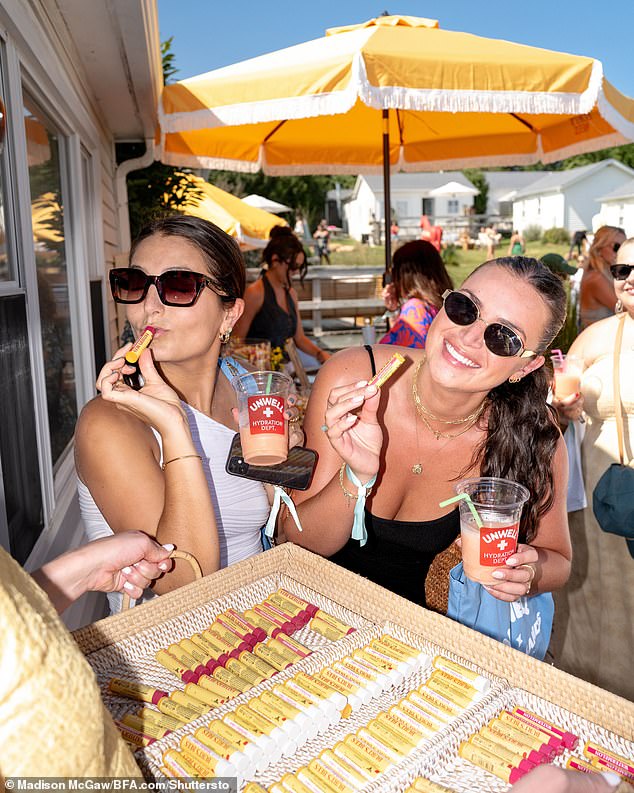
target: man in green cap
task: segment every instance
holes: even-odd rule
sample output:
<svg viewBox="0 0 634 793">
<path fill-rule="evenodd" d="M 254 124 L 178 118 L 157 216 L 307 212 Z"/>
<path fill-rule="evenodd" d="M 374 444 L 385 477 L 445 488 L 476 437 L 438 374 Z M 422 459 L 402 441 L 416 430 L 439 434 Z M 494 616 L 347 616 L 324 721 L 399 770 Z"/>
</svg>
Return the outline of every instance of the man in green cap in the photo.
<svg viewBox="0 0 634 793">
<path fill-rule="evenodd" d="M 554 253 L 548 253 L 542 256 L 541 260 L 552 272 L 566 282 L 569 276 L 577 273 L 578 268 L 571 265 L 560 254 Z"/>
</svg>

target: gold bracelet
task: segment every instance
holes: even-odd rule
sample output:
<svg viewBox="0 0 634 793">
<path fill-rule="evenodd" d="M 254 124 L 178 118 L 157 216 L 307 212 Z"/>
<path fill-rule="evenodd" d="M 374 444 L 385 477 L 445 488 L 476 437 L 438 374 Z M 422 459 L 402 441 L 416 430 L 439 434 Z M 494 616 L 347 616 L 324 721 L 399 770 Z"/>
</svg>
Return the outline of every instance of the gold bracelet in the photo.
<svg viewBox="0 0 634 793">
<path fill-rule="evenodd" d="M 161 467 L 164 472 L 167 465 L 173 462 L 180 460 L 192 458 L 198 458 L 199 460 L 203 460 L 199 454 L 189 454 L 173 458 L 162 463 Z"/>
<path fill-rule="evenodd" d="M 342 490 L 345 496 L 350 499 L 357 499 L 357 494 L 354 494 L 347 490 L 344 483 L 344 474 L 346 463 L 344 462 L 341 467 L 339 473 L 339 482 Z M 366 497 L 369 496 L 372 490 L 372 485 L 365 488 L 365 493 Z"/>
</svg>

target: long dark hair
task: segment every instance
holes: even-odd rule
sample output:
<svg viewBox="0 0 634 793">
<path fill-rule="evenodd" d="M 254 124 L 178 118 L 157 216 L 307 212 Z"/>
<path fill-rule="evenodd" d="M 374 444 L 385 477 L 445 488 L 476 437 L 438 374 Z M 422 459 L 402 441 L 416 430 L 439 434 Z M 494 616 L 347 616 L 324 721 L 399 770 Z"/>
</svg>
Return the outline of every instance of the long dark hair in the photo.
<svg viewBox="0 0 634 793">
<path fill-rule="evenodd" d="M 490 391 L 488 395 L 488 430 L 485 438 L 475 451 L 469 467 L 480 465 L 481 475 L 507 478 L 524 485 L 532 495 L 523 510 L 520 526 L 520 541 L 529 543 L 536 535 L 540 519 L 552 506 L 554 499 L 554 488 L 552 462 L 560 435 L 555 412 L 546 402 L 551 377 L 550 362 L 547 355 L 547 364 L 523 377 L 518 383 L 505 382 Z M 545 265 L 533 258 L 516 256 L 498 258 L 484 263 L 476 271 L 485 267 L 500 267 L 533 287 L 548 307 L 551 318 L 545 328 L 537 351 L 544 354 L 564 323 L 566 312 L 566 294 L 561 282 Z"/>
<path fill-rule="evenodd" d="M 300 253 L 304 253 L 304 262 L 299 268 L 299 275 L 301 283 L 307 271 L 307 258 L 302 244 L 298 238 L 288 226 L 284 226 L 278 225 L 273 227 L 269 233 L 270 239 L 263 251 L 262 256 L 263 263 L 270 266 L 272 262 L 273 256 L 277 256 L 280 261 L 289 263 L 289 273 L 288 286 L 290 289 L 290 273 L 291 269 L 295 270 L 295 263 L 297 258 Z"/>
<path fill-rule="evenodd" d="M 415 297 L 438 308 L 442 306 L 442 295 L 446 289 L 453 290 L 453 284 L 438 251 L 430 242 L 423 240 L 414 240 L 403 245 L 394 252 L 391 270 L 392 279 L 398 300 L 406 300 Z"/>
<path fill-rule="evenodd" d="M 242 296 L 246 286 L 245 264 L 238 243 L 215 224 L 198 217 L 181 215 L 172 215 L 157 218 L 143 227 L 130 247 L 130 262 L 137 248 L 144 240 L 155 235 L 179 237 L 189 242 L 199 250 L 205 259 L 209 276 L 215 292 L 222 297 L 225 304 Z"/>
</svg>

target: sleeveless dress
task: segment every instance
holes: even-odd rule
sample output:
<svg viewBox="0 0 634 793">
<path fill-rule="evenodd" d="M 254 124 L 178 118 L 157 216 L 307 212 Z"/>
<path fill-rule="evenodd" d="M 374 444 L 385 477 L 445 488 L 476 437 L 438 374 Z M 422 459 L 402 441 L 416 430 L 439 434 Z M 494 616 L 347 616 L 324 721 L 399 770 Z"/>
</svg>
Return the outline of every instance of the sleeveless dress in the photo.
<svg viewBox="0 0 634 793">
<path fill-rule="evenodd" d="M 263 274 L 264 298 L 263 305 L 253 319 L 246 338 L 257 338 L 270 340 L 272 347 L 284 347 L 286 339 L 294 337 L 297 329 L 298 320 L 295 305 L 287 289 L 285 292 L 287 311 L 280 307 L 276 299 L 275 293 L 267 277 Z"/>
<path fill-rule="evenodd" d="M 609 354 L 598 359 L 584 373 L 581 384 L 587 418 L 585 435 L 582 445 L 582 459 L 588 508 L 569 514 L 573 554 L 571 579 L 563 590 L 554 593 L 556 605 L 555 626 L 552 646 L 556 666 L 630 700 L 634 699 L 634 560 L 628 552 L 625 539 L 601 530 L 592 511 L 592 493 L 598 481 L 610 464 L 619 460 L 613 389 L 613 355 Z M 622 351 L 620 363 L 620 389 L 623 413 L 626 458 L 631 462 L 634 458 L 634 349 Z"/>
<path fill-rule="evenodd" d="M 203 461 L 204 471 L 212 498 L 218 532 L 221 569 L 263 551 L 260 529 L 266 524 L 270 509 L 265 489 L 261 483 L 229 475 L 225 469 L 225 464 L 235 432 L 183 402 L 194 444 Z M 112 535 L 112 530 L 97 506 L 87 486 L 78 479 L 78 490 L 80 509 L 86 532 L 89 541 Z M 108 598 L 112 613 L 121 610 L 121 593 L 109 593 Z M 142 599 L 146 601 L 155 595 L 148 587 Z M 159 433 L 152 429 L 161 450 L 162 462 L 162 441 Z M 232 363 L 240 373 L 245 371 L 238 363 Z M 221 364 L 224 371 L 226 359 Z"/>
<path fill-rule="evenodd" d="M 417 298 L 411 298 L 402 305 L 398 316 L 387 334 L 380 339 L 379 343 L 416 348 L 424 348 L 428 331 L 432 321 L 438 312 L 436 307 Z"/>
</svg>

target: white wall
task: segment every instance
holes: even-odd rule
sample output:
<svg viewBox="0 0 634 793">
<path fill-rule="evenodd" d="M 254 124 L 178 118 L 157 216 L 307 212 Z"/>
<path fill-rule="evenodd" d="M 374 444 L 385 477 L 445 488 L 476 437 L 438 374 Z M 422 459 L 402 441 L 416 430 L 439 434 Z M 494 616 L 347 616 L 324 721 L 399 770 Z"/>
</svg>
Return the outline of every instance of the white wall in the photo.
<svg viewBox="0 0 634 793">
<path fill-rule="evenodd" d="M 600 212 L 601 218 L 601 225 L 611 225 L 623 228 L 627 237 L 629 238 L 634 236 L 634 195 L 630 198 L 607 202 L 602 203 Z"/>
<path fill-rule="evenodd" d="M 631 181 L 631 174 L 624 172 L 616 165 L 610 164 L 605 167 L 593 173 L 588 177 L 570 186 L 567 191 L 567 200 L 570 214 L 573 207 L 580 225 L 572 225 L 574 218 L 571 213 L 567 219 L 569 231 L 577 228 L 592 229 L 592 218 L 599 211 L 600 207 L 597 197 L 609 194 Z"/>
</svg>

